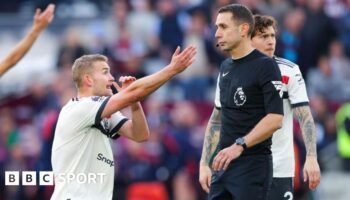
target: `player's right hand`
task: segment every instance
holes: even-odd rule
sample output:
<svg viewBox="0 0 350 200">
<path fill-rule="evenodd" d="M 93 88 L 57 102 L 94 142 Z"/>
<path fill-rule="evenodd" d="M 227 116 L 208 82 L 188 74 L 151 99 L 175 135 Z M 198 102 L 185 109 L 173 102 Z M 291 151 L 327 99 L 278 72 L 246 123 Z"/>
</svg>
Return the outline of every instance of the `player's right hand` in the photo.
<svg viewBox="0 0 350 200">
<path fill-rule="evenodd" d="M 208 193 L 209 193 L 209 189 L 211 181 L 212 174 L 211 170 L 209 166 L 201 165 L 200 164 L 199 177 L 199 181 L 203 190 Z"/>
<path fill-rule="evenodd" d="M 118 91 L 119 92 L 126 88 L 127 87 L 132 83 L 137 80 L 136 79 L 136 78 L 132 76 L 121 76 L 119 79 L 120 84 L 121 82 L 121 86 L 119 86 L 119 84 L 115 82 L 112 83 L 113 85 Z"/>
<path fill-rule="evenodd" d="M 172 56 L 171 63 L 170 61 L 170 66 L 174 69 L 176 73 L 180 73 L 193 63 L 195 59 L 194 57 L 196 53 L 196 48 L 192 46 L 190 46 L 186 48 L 181 52 L 180 51 L 180 47 L 177 47 L 177 48 Z"/>
</svg>

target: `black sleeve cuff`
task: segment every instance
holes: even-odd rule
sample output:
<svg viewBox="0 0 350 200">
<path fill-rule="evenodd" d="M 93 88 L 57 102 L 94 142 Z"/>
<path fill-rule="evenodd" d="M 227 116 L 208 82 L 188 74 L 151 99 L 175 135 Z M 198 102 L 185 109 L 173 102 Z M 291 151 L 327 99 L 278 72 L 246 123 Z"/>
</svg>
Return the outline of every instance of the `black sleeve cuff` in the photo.
<svg viewBox="0 0 350 200">
<path fill-rule="evenodd" d="M 126 122 L 129 120 L 126 118 L 122 119 L 110 132 L 110 136 L 112 139 L 116 139 L 120 137 L 120 135 L 118 133 L 119 130 L 125 123 Z"/>
<path fill-rule="evenodd" d="M 293 104 L 290 106 L 293 108 L 304 106 L 308 106 L 309 104 L 309 102 L 303 102 L 299 103 Z"/>
<path fill-rule="evenodd" d="M 101 116 L 104 109 L 106 105 L 110 98 L 111 97 L 107 97 L 101 105 L 96 115 L 95 120 L 95 126 L 99 126 L 102 119 Z"/>
</svg>

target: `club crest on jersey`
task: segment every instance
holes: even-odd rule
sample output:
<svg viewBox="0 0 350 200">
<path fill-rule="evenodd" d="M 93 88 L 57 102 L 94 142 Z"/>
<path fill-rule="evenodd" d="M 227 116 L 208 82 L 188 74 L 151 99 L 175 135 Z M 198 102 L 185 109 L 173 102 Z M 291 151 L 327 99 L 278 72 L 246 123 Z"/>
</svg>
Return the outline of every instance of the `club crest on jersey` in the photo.
<svg viewBox="0 0 350 200">
<path fill-rule="evenodd" d="M 278 92 L 280 97 L 282 98 L 283 97 L 283 93 L 282 86 L 283 86 L 281 81 L 271 81 L 271 82 L 274 86 L 275 88 Z"/>
<path fill-rule="evenodd" d="M 234 95 L 234 104 L 235 102 L 236 106 L 240 106 L 244 105 L 244 104 L 246 101 L 246 96 L 244 92 L 242 87 L 238 87 Z"/>
</svg>

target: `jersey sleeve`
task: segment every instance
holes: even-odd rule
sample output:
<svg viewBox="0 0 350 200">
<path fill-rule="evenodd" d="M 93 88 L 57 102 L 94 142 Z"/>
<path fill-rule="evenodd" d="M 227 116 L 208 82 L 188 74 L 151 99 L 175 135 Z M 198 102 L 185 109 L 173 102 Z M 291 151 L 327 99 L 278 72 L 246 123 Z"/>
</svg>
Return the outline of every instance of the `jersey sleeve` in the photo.
<svg viewBox="0 0 350 200">
<path fill-rule="evenodd" d="M 101 115 L 110 97 L 103 97 L 95 96 L 93 97 L 89 97 L 79 100 L 79 106 L 76 107 L 77 111 L 74 116 L 74 118 L 79 119 L 80 122 L 79 122 L 81 126 L 93 126 L 101 121 Z"/>
<path fill-rule="evenodd" d="M 121 112 L 117 111 L 119 112 L 114 113 L 109 119 L 110 129 L 110 137 L 113 139 L 117 139 L 120 135 L 118 133 L 119 129 L 128 121 L 128 118 L 124 116 Z"/>
<path fill-rule="evenodd" d="M 217 80 L 215 95 L 215 101 L 214 99 L 215 106 L 217 109 L 221 109 L 220 94 L 220 90 L 219 83 L 220 79 L 220 75 L 219 73 Z"/>
<path fill-rule="evenodd" d="M 267 114 L 272 113 L 283 114 L 283 105 L 282 96 L 283 94 L 282 89 L 281 74 L 276 62 L 274 60 L 266 59 L 263 66 L 261 68 L 258 79 L 260 85 L 263 91 L 264 99 L 264 103 L 265 109 Z"/>
<path fill-rule="evenodd" d="M 302 75 L 298 66 L 294 66 L 292 70 L 291 71 L 290 77 L 288 82 L 287 87 L 289 101 L 290 101 L 293 108 L 296 107 L 306 105 L 308 105 L 309 100 L 307 94 L 305 83 L 304 79 L 303 79 Z"/>
</svg>

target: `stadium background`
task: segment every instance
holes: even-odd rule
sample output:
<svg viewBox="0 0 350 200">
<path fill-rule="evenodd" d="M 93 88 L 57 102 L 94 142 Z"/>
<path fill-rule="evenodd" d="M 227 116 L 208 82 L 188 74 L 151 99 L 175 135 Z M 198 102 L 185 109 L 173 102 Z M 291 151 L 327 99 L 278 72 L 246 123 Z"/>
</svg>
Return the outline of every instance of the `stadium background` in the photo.
<svg viewBox="0 0 350 200">
<path fill-rule="evenodd" d="M 154 72 L 167 64 L 176 45 L 185 46 L 193 43 L 197 48 L 196 62 L 186 71 L 168 83 L 146 99 L 143 103 L 151 131 L 151 139 L 147 142 L 140 144 L 121 139 L 113 143 L 116 163 L 116 176 L 114 198 L 121 200 L 132 200 L 140 192 L 147 191 L 155 196 L 148 198 L 154 200 L 196 200 L 205 199 L 205 195 L 200 188 L 198 181 L 198 167 L 206 123 L 212 110 L 215 86 L 219 65 L 223 57 L 215 47 L 213 20 L 218 7 L 235 2 L 245 4 L 255 13 L 273 15 L 279 22 L 277 55 L 286 58 L 299 64 L 306 82 L 312 110 L 316 122 L 318 157 L 322 172 L 321 184 L 316 191 L 310 192 L 302 181 L 302 168 L 305 152 L 299 127 L 296 122 L 294 133 L 297 161 L 297 168 L 295 184 L 295 199 L 334 200 L 350 199 L 350 166 L 349 157 L 341 156 L 337 142 L 337 129 L 335 115 L 340 107 L 350 100 L 350 0 L 236 0 L 88 0 L 3 0 L 0 4 L 0 58 L 5 56 L 9 51 L 25 34 L 32 23 L 32 18 L 36 7 L 44 8 L 50 3 L 56 3 L 55 20 L 40 37 L 27 55 L 16 66 L 0 79 L 0 199 L 9 200 L 49 199 L 53 187 L 25 186 L 4 186 L 4 170 L 16 171 L 50 171 L 50 153 L 55 124 L 60 106 L 76 94 L 72 84 L 70 70 L 75 58 L 88 53 L 100 53 L 108 56 L 114 77 L 130 74 L 139 78 Z"/>
</svg>

